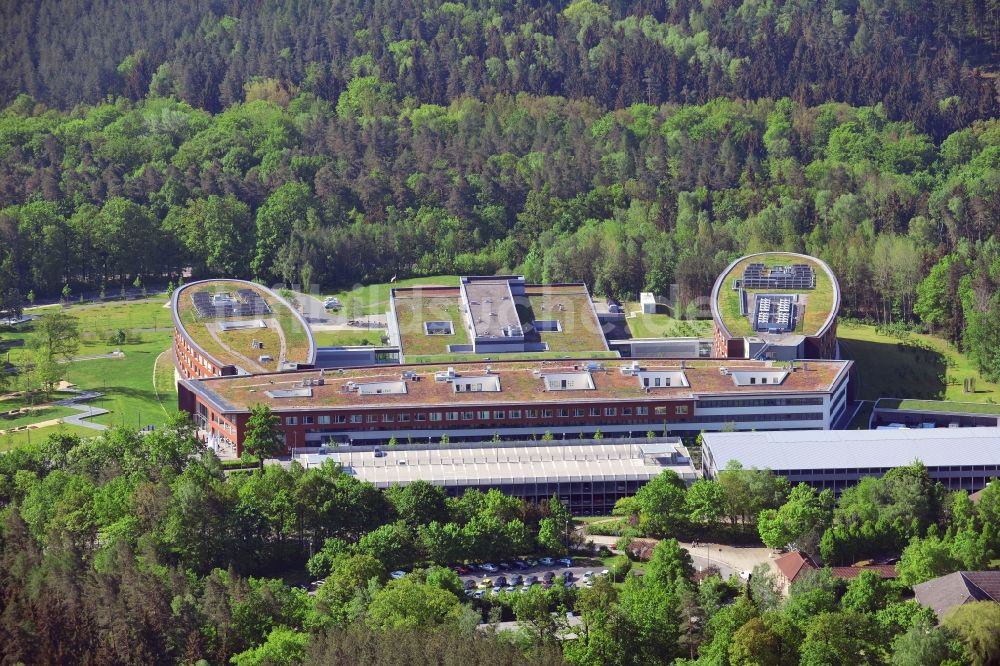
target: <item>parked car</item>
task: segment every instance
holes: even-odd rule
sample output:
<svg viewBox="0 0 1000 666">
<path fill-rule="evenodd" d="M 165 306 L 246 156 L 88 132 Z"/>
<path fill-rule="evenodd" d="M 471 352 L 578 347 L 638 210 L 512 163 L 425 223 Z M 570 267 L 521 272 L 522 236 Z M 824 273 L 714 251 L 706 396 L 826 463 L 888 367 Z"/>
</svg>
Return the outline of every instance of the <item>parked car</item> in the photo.
<svg viewBox="0 0 1000 666">
<path fill-rule="evenodd" d="M 464 579 L 463 584 L 465 589 L 468 589 L 476 587 L 477 583 L 474 579 Z"/>
<path fill-rule="evenodd" d="M 551 571 L 547 571 L 543 573 L 542 577 L 544 581 L 549 582 L 555 577 L 555 573 Z"/>
<path fill-rule="evenodd" d="M 513 586 L 507 586 L 504 591 L 510 593 L 512 593 L 516 591 L 516 588 Z"/>
<path fill-rule="evenodd" d="M 559 564 L 563 566 L 569 567 L 573 565 L 572 560 L 571 558 L 565 557 L 557 560 L 558 564 Z"/>
<path fill-rule="evenodd" d="M 455 567 L 456 573 L 460 575 L 466 575 L 470 573 L 469 568 L 463 565 L 459 565 Z"/>
<path fill-rule="evenodd" d="M 549 557 L 544 557 L 540 558 L 539 563 L 544 566 L 551 566 L 555 563 L 554 562 L 553 558 Z"/>
<path fill-rule="evenodd" d="M 495 595 L 499 593 L 500 592 L 502 588 L 498 586 L 494 586 L 491 591 L 491 593 Z"/>
<path fill-rule="evenodd" d="M 399 579 L 403 578 L 406 574 L 406 572 L 402 570 L 395 570 L 397 571 L 392 571 L 390 574 L 391 578 L 395 579 Z"/>
<path fill-rule="evenodd" d="M 334 297 L 328 297 L 324 302 L 324 307 L 327 309 L 339 309 L 343 306 L 340 300 Z"/>
<path fill-rule="evenodd" d="M 481 570 L 491 573 L 495 573 L 499 570 L 497 566 L 491 563 L 486 563 L 481 566 Z"/>
<path fill-rule="evenodd" d="M 512 566 L 511 564 L 505 561 L 500 561 L 497 565 L 500 569 L 504 570 L 508 570 L 513 567 Z"/>
<path fill-rule="evenodd" d="M 566 570 L 568 571 L 563 572 L 563 578 L 568 581 L 574 579 L 574 575 L 572 571 Z"/>
<path fill-rule="evenodd" d="M 539 577 L 534 575 L 527 577 L 524 581 L 524 586 L 527 587 L 539 583 Z"/>
<path fill-rule="evenodd" d="M 484 591 L 482 590 L 477 590 L 473 595 L 473 597 L 477 599 L 481 599 L 483 597 Z"/>
<path fill-rule="evenodd" d="M 606 576 L 605 577 L 609 575 L 609 570 L 607 569 L 605 569 L 601 571 L 599 575 L 604 576 Z"/>
<path fill-rule="evenodd" d="M 519 574 L 514 574 L 511 578 L 511 584 L 517 586 L 515 585 L 520 585 L 523 581 L 523 577 Z"/>
<path fill-rule="evenodd" d="M 498 576 L 495 581 L 495 585 L 501 587 L 506 587 L 508 584 L 507 578 L 504 576 Z"/>
<path fill-rule="evenodd" d="M 523 570 L 524 569 L 528 568 L 529 565 L 524 561 L 522 560 L 516 560 L 512 563 L 515 568 Z"/>
<path fill-rule="evenodd" d="M 526 561 L 526 565 L 529 567 L 534 567 L 538 566 L 539 562 L 538 561 L 533 559 L 530 559 Z"/>
<path fill-rule="evenodd" d="M 583 577 L 585 580 L 590 578 L 594 576 L 594 572 L 589 570 L 585 572 L 584 571 Z"/>
<path fill-rule="evenodd" d="M 487 577 L 481 580 L 479 586 L 483 588 L 488 588 L 493 586 L 493 582 L 492 579 Z"/>
</svg>

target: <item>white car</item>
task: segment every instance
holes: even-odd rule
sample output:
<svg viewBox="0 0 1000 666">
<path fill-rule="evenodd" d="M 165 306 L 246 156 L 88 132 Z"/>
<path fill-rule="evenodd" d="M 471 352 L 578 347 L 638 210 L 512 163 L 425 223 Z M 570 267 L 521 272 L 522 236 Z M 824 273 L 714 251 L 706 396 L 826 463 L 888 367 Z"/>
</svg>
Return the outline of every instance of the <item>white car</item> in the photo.
<svg viewBox="0 0 1000 666">
<path fill-rule="evenodd" d="M 540 558 L 539 563 L 544 566 L 551 566 L 554 564 L 554 560 L 550 557 L 542 557 L 544 558 Z"/>
<path fill-rule="evenodd" d="M 390 573 L 390 577 L 393 579 L 399 579 L 403 578 L 406 574 L 406 572 L 401 570 L 395 570 Z"/>
<path fill-rule="evenodd" d="M 342 303 L 337 298 L 333 297 L 328 297 L 324 302 L 324 307 L 328 309 L 338 309 L 342 307 Z"/>
<path fill-rule="evenodd" d="M 594 572 L 592 571 L 586 571 L 583 575 L 584 580 L 588 580 L 594 576 Z"/>
<path fill-rule="evenodd" d="M 482 565 L 481 569 L 490 573 L 495 573 L 499 570 L 497 566 L 491 563 L 487 563 Z"/>
</svg>

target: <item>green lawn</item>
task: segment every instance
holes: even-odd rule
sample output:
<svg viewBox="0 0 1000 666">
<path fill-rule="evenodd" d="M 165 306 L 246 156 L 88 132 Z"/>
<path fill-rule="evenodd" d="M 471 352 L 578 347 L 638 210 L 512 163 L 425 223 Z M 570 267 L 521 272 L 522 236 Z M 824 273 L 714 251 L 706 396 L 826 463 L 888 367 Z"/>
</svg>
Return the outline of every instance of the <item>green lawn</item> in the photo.
<svg viewBox="0 0 1000 666">
<path fill-rule="evenodd" d="M 1000 387 L 981 378 L 972 362 L 947 341 L 930 335 L 911 334 L 903 340 L 878 334 L 873 326 L 848 324 L 841 322 L 838 326 L 838 337 L 843 355 L 857 363 L 857 395 L 859 399 L 876 400 L 883 397 L 931 400 L 948 400 L 979 403 L 1000 402 Z M 966 393 L 962 389 L 966 378 L 976 378 L 976 393 Z"/>
<path fill-rule="evenodd" d="M 458 286 L 460 277 L 455 275 L 436 276 L 413 278 L 398 281 L 394 283 L 383 283 L 357 287 L 324 295 L 337 297 L 344 306 L 340 313 L 351 318 L 368 314 L 381 314 L 389 311 L 389 292 L 391 288 L 421 286 Z"/>
<path fill-rule="evenodd" d="M 111 410 L 111 414 L 94 417 L 93 421 L 107 425 L 124 423 L 133 427 L 150 424 L 159 425 L 165 423 L 168 414 L 177 411 L 176 387 L 173 380 L 172 356 L 165 354 L 157 372 L 158 395 L 154 385 L 154 367 L 157 357 L 172 345 L 172 333 L 168 331 L 156 332 L 134 330 L 172 327 L 170 311 L 163 307 L 165 300 L 151 299 L 90 305 L 74 305 L 64 311 L 80 320 L 82 337 L 77 356 L 104 354 L 120 347 L 126 358 L 76 361 L 66 365 L 65 379 L 81 389 L 91 389 L 105 393 L 104 397 L 84 404 Z M 66 416 L 74 412 L 61 407 L 53 407 L 44 412 L 9 421 L 0 420 L 0 429 Z M 0 447 L 13 446 L 25 441 L 39 441 L 57 428 L 53 426 L 21 432 L 1 438 Z M 1 332 L 2 338 L 23 338 L 29 346 L 34 333 L 31 323 Z M 125 345 L 108 345 L 107 338 L 116 328 L 124 328 L 131 332 Z M 27 400 L 22 396 L 1 402 L 0 412 L 23 406 Z M 71 426 L 61 426 L 78 434 L 93 435 L 98 431 Z M 14 348 L 11 355 L 11 361 L 17 363 L 20 349 Z M 51 399 L 65 397 L 56 393 Z"/>
<path fill-rule="evenodd" d="M 962 413 L 975 414 L 1000 414 L 1000 404 L 990 403 L 981 403 L 908 399 L 883 399 L 878 402 L 878 408 L 890 409 Z"/>
<path fill-rule="evenodd" d="M 43 442 L 49 435 L 58 434 L 76 435 L 83 437 L 99 436 L 101 432 L 93 429 L 77 426 L 60 424 L 41 428 L 25 430 L 0 436 L 0 451 L 6 451 L 26 443 Z"/>
<path fill-rule="evenodd" d="M 99 353 L 91 350 L 100 347 L 106 352 L 114 348 L 106 344 L 109 337 L 119 329 L 123 329 L 140 339 L 153 333 L 135 331 L 139 329 L 172 328 L 173 324 L 170 310 L 163 307 L 166 302 L 165 298 L 159 297 L 155 299 L 95 304 L 74 305 L 63 310 L 68 314 L 78 319 L 82 344 L 78 354 Z M 0 331 L 0 341 L 8 339 L 23 339 L 26 346 L 12 348 L 10 354 L 11 362 L 17 364 L 23 359 L 24 351 L 30 345 L 34 334 L 34 322 L 30 322 Z M 30 314 L 43 314 L 60 308 L 56 307 L 32 309 Z"/>
<path fill-rule="evenodd" d="M 66 407 L 53 405 L 31 410 L 30 412 L 21 414 L 15 417 L 0 417 L 0 430 L 8 430 L 13 428 L 54 419 L 61 418 L 74 414 L 77 411 Z"/>
<path fill-rule="evenodd" d="M 81 331 L 90 331 L 109 335 L 119 328 L 125 329 L 142 328 L 165 328 L 173 326 L 170 308 L 165 308 L 166 299 L 161 297 L 156 299 L 77 306 L 70 307 L 67 312 L 80 320 Z"/>
<path fill-rule="evenodd" d="M 92 421 L 106 425 L 123 424 L 137 427 L 149 424 L 160 425 L 166 422 L 168 414 L 177 411 L 175 389 L 168 394 L 159 396 L 153 386 L 154 368 L 157 357 L 171 345 L 172 337 L 170 333 L 147 334 L 141 343 L 121 346 L 125 359 L 105 359 L 74 362 L 69 366 L 66 379 L 81 389 L 92 389 L 105 393 L 104 397 L 85 403 L 111 410 L 111 414 L 95 417 Z"/>
<path fill-rule="evenodd" d="M 362 330 L 328 330 L 312 331 L 317 347 L 346 346 L 377 345 L 381 344 L 381 339 L 385 329 L 376 329 Z"/>
<path fill-rule="evenodd" d="M 173 353 L 168 350 L 157 357 L 155 361 L 154 384 L 159 404 L 169 411 L 176 408 L 177 400 L 177 391 Z"/>
<path fill-rule="evenodd" d="M 708 320 L 678 320 L 668 315 L 662 314 L 638 314 L 625 319 L 633 338 L 688 337 L 711 337 L 712 322 Z"/>
</svg>

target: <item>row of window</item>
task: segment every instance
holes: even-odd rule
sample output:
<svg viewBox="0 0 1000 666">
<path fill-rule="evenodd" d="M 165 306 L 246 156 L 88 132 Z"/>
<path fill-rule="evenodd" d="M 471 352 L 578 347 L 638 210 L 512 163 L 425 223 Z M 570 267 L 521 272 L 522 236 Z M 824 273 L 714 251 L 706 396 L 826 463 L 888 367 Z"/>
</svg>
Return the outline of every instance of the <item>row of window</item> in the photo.
<svg viewBox="0 0 1000 666">
<path fill-rule="evenodd" d="M 699 415 L 698 420 L 708 422 L 758 422 L 809 421 L 821 421 L 825 418 L 823 413 L 768 413 L 766 414 L 731 414 L 709 415 Z"/>
<path fill-rule="evenodd" d="M 737 399 L 697 400 L 696 405 L 699 409 L 712 408 L 768 407 L 775 406 L 814 406 L 823 405 L 824 400 L 821 396 L 816 398 L 785 398 L 763 399 Z"/>
<path fill-rule="evenodd" d="M 607 417 L 626 416 L 648 416 L 650 412 L 647 406 L 619 408 L 611 407 L 572 408 L 566 408 L 535 410 L 492 410 L 416 413 L 412 419 L 418 422 L 512 420 L 545 418 L 594 417 L 603 416 Z M 370 413 L 366 414 L 305 416 L 301 417 L 301 423 L 305 425 L 326 425 L 331 423 L 346 424 L 376 423 L 409 422 L 412 416 L 406 413 L 398 414 L 386 413 L 380 414 Z M 675 405 L 672 413 L 678 415 L 687 415 L 689 411 L 688 405 Z M 285 416 L 285 425 L 292 426 L 300 424 L 299 416 Z M 658 416 L 667 416 L 668 406 L 656 406 L 653 413 Z"/>
<path fill-rule="evenodd" d="M 824 468 L 817 469 L 776 470 L 776 474 L 783 476 L 806 476 L 859 474 L 860 475 L 882 475 L 894 468 Z M 928 472 L 944 472 L 948 471 L 959 472 L 990 472 L 995 473 L 1000 472 L 1000 465 L 967 465 L 965 466 L 942 466 L 928 467 Z"/>
</svg>

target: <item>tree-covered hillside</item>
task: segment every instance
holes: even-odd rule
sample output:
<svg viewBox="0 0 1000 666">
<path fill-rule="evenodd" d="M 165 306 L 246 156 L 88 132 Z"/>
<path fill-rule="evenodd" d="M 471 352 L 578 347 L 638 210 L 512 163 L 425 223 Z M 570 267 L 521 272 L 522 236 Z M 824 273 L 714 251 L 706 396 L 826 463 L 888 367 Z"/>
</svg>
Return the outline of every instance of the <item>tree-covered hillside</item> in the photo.
<svg viewBox="0 0 1000 666">
<path fill-rule="evenodd" d="M 497 1 L 304 0 L 293 3 L 264 0 L 163 1 L 41 0 L 4 3 L 0 12 L 0 99 L 7 104 L 21 91 L 63 109 L 118 93 L 135 100 L 151 89 L 213 112 L 244 99 L 248 86 L 274 86 L 288 93 L 303 89 L 333 102 L 360 71 L 375 73 L 395 86 L 401 96 L 441 105 L 463 95 L 489 100 L 497 94 L 557 95 L 576 100 L 590 99 L 607 109 L 665 102 L 699 104 L 720 96 L 749 99 L 787 96 L 809 106 L 835 99 L 858 106 L 884 102 L 889 119 L 909 119 L 940 137 L 977 119 L 996 115 L 995 82 L 991 79 L 1000 46 L 1000 22 L 986 0 L 725 0 Z"/>
</svg>

